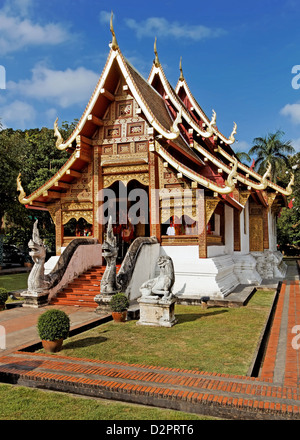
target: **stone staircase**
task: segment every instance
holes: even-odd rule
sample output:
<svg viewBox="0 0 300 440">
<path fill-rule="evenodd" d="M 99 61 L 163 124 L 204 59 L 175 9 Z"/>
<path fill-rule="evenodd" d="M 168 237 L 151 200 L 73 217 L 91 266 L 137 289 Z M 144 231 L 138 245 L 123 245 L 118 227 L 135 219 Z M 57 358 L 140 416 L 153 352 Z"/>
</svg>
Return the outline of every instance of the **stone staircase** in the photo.
<svg viewBox="0 0 300 440">
<path fill-rule="evenodd" d="M 96 308 L 97 304 L 94 300 L 95 296 L 100 293 L 100 283 L 105 270 L 106 266 L 101 266 L 97 267 L 93 267 L 75 279 L 64 288 L 58 292 L 56 297 L 51 300 L 50 305 L 71 305 L 79 307 L 83 307 Z"/>
</svg>

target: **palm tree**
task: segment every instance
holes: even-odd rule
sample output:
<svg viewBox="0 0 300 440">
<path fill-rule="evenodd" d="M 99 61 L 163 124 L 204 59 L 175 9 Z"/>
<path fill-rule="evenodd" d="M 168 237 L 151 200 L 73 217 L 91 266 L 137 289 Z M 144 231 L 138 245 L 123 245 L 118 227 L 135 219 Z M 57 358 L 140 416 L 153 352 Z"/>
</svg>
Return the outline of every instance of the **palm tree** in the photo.
<svg viewBox="0 0 300 440">
<path fill-rule="evenodd" d="M 288 159 L 287 154 L 292 154 L 296 152 L 291 144 L 291 141 L 282 141 L 282 138 L 285 132 L 278 130 L 273 134 L 269 134 L 265 137 L 258 137 L 253 140 L 254 145 L 249 151 L 249 155 L 256 155 L 255 169 L 260 175 L 265 173 L 267 166 L 269 161 L 272 165 L 271 176 L 271 180 L 275 182 L 282 169 L 284 165 L 288 167 Z"/>
<path fill-rule="evenodd" d="M 237 158 L 240 162 L 250 162 L 251 160 L 251 159 L 248 153 L 239 151 L 235 153 L 235 154 Z"/>
</svg>

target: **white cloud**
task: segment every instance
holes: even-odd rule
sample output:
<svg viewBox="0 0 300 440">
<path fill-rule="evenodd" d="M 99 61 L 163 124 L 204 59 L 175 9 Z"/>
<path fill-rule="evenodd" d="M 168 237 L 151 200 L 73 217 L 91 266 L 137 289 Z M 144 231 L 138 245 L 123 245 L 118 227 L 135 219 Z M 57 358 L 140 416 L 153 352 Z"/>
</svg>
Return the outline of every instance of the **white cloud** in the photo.
<svg viewBox="0 0 300 440">
<path fill-rule="evenodd" d="M 287 104 L 280 110 L 280 114 L 291 118 L 292 122 L 296 124 L 300 124 L 300 103 L 295 103 L 293 104 Z"/>
<path fill-rule="evenodd" d="M 16 124 L 21 129 L 25 129 L 28 123 L 32 124 L 36 116 L 36 112 L 34 108 L 29 104 L 25 102 L 19 100 L 15 100 L 9 104 L 2 107 L 0 107 L 1 122 L 2 122 L 4 127 L 8 127 L 12 126 Z"/>
<path fill-rule="evenodd" d="M 240 141 L 236 141 L 232 146 L 235 152 L 245 152 L 247 153 L 250 149 L 251 147 L 248 142 L 242 140 Z"/>
<path fill-rule="evenodd" d="M 16 12 L 18 12 L 18 16 L 19 15 L 23 17 L 28 15 L 33 6 L 33 0 L 6 0 L 3 7 L 3 11 L 6 13 L 15 15 Z"/>
<path fill-rule="evenodd" d="M 89 99 L 99 79 L 99 75 L 94 72 L 83 67 L 80 67 L 74 70 L 70 69 L 63 71 L 52 70 L 43 65 L 39 64 L 32 69 L 32 78 L 28 80 L 22 80 L 17 83 L 8 81 L 7 88 L 12 93 L 40 100 L 48 100 L 58 105 L 63 108 L 78 104 L 85 104 Z"/>
<path fill-rule="evenodd" d="M 30 1 L 14 0 L 19 4 L 19 16 L 14 15 L 11 11 L 11 8 L 8 9 L 5 5 L 0 11 L 0 27 L 1 31 L 0 42 L 0 55 L 5 55 L 9 53 L 17 51 L 29 46 L 52 45 L 56 45 L 66 41 L 69 37 L 68 31 L 64 29 L 63 25 L 53 23 L 49 23 L 43 26 L 37 23 L 33 23 L 29 18 L 25 18 L 24 15 L 31 3 Z M 20 7 L 24 8 L 20 10 Z"/>
<path fill-rule="evenodd" d="M 127 26 L 135 31 L 138 38 L 150 36 L 170 37 L 194 40 L 195 41 L 199 41 L 204 39 L 218 37 L 226 33 L 225 30 L 218 28 L 212 28 L 201 25 L 194 25 L 182 24 L 178 22 L 170 22 L 161 17 L 150 17 L 143 21 L 139 22 L 133 19 L 125 19 Z"/>
<path fill-rule="evenodd" d="M 293 146 L 297 154 L 297 152 L 300 152 L 300 138 L 295 138 L 297 139 L 292 139 L 291 141 L 291 145 Z"/>
<path fill-rule="evenodd" d="M 111 13 L 111 12 L 106 11 L 102 10 L 101 12 L 100 10 L 100 17 L 99 15 L 100 21 L 103 25 L 104 24 L 110 23 Z"/>
</svg>

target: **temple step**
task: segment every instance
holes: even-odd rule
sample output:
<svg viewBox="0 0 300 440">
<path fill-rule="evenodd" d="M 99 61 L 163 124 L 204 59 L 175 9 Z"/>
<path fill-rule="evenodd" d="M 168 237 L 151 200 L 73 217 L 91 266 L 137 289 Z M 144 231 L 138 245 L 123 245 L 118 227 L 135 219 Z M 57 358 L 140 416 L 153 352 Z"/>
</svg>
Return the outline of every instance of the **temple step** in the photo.
<svg viewBox="0 0 300 440">
<path fill-rule="evenodd" d="M 56 297 L 51 300 L 50 305 L 71 305 L 81 307 L 85 307 L 96 308 L 97 304 L 94 300 L 95 296 L 100 293 L 100 285 L 102 277 L 107 266 L 98 266 L 90 269 L 84 273 L 80 275 L 59 292 L 58 292 Z M 117 265 L 117 272 L 119 269 L 121 265 Z"/>
<path fill-rule="evenodd" d="M 79 307 L 85 307 L 96 308 L 97 304 L 94 300 L 95 296 L 100 293 L 100 283 L 105 270 L 106 266 L 99 267 L 95 267 L 90 269 L 86 272 L 75 279 L 59 292 L 56 297 L 51 300 L 51 305 L 71 305 Z"/>
</svg>

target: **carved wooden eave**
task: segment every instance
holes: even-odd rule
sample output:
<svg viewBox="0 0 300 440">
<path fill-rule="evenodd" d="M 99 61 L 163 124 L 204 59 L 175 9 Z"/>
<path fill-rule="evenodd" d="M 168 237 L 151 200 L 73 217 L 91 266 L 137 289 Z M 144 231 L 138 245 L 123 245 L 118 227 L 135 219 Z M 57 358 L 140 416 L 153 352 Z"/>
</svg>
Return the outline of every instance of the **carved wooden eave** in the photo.
<svg viewBox="0 0 300 440">
<path fill-rule="evenodd" d="M 207 116 L 196 100 L 191 92 L 189 87 L 182 73 L 182 67 L 180 63 L 180 75 L 179 79 L 175 88 L 175 92 L 177 95 L 181 87 L 183 88 L 193 108 L 199 115 L 204 124 L 207 126 L 209 131 L 213 131 L 211 135 L 215 135 L 223 142 L 228 145 L 234 144 L 235 140 L 234 134 L 235 135 L 237 131 L 237 127 L 236 123 L 234 123 L 232 132 L 228 138 L 219 131 L 216 126 L 216 113 L 213 111 L 215 119 L 214 124 L 210 123 L 212 122 Z M 200 131 L 196 130 L 201 136 Z"/>
<path fill-rule="evenodd" d="M 157 66 L 153 65 L 148 79 L 149 85 L 153 82 L 155 75 L 158 75 L 163 86 L 165 91 L 165 99 L 168 98 L 178 113 L 180 111 L 182 112 L 182 116 L 192 129 L 204 138 L 209 138 L 213 135 L 214 131 L 215 117 L 215 112 L 213 112 L 212 119 L 208 122 L 206 131 L 201 129 L 191 116 L 189 112 L 177 95 L 175 94 L 168 81 L 163 70 L 161 65 Z"/>
<path fill-rule="evenodd" d="M 292 194 L 293 190 L 292 191 L 292 187 L 294 184 L 294 174 L 292 174 L 291 177 L 290 181 L 288 185 L 285 189 L 277 185 L 271 181 L 267 179 L 267 186 L 268 186 L 274 190 L 279 192 L 283 195 L 288 196 Z M 244 163 L 239 162 L 238 164 L 238 168 L 239 168 L 246 173 L 246 175 L 250 176 L 250 175 L 254 177 L 261 182 L 262 182 L 264 178 L 265 177 L 260 175 L 250 168 L 243 164 Z M 225 151 L 219 146 L 218 145 L 217 150 L 218 152 L 229 161 L 233 163 L 234 159 L 232 156 Z M 252 187 L 255 189 L 261 189 L 254 186 Z"/>
<path fill-rule="evenodd" d="M 215 156 L 213 155 L 195 141 L 193 141 L 192 147 L 212 163 L 219 169 L 230 175 L 232 168 L 227 165 Z M 237 173 L 235 177 L 236 179 L 247 187 L 257 190 L 265 190 L 269 182 L 267 178 L 270 174 L 270 169 L 269 167 L 264 176 L 261 176 L 261 183 L 257 183 L 253 181 L 241 174 Z M 237 167 L 239 167 L 240 163 L 235 157 L 231 157 L 230 163 L 234 165 L 237 163 Z"/>
<path fill-rule="evenodd" d="M 181 74 L 176 89 L 176 94 L 180 87 L 184 86 L 189 98 L 193 103 L 199 112 L 207 127 L 206 132 L 202 131 L 192 118 L 183 103 L 173 91 L 165 75 L 161 65 L 155 65 L 154 62 L 148 80 L 149 84 L 153 82 L 155 76 L 158 75 L 163 86 L 167 97 L 179 112 L 181 108 L 181 114 L 196 133 L 204 138 L 209 138 L 214 134 L 224 143 L 228 146 L 234 142 L 234 136 L 236 132 L 236 124 L 234 123 L 233 131 L 229 137 L 230 138 L 226 138 L 216 129 L 216 112 L 213 111 L 212 119 L 210 121 L 194 99 L 183 76 L 181 67 Z M 246 176 L 238 172 L 236 176 L 237 181 L 243 183 L 247 188 L 257 190 L 265 190 L 268 185 L 274 187 L 273 183 L 266 178 L 270 176 L 270 167 L 263 177 L 256 173 L 250 174 L 258 180 L 258 183 L 246 177 L 251 173 L 247 173 Z M 193 147 L 204 156 L 204 160 L 208 159 L 221 170 L 230 175 L 231 169 L 215 156 L 211 154 L 204 148 L 200 146 L 194 139 L 189 145 Z M 226 158 L 234 165 L 236 158 L 222 150 L 226 154 Z M 248 171 L 240 162 L 238 162 L 238 168 Z M 281 188 L 280 191 L 286 194 L 288 193 L 289 189 L 285 190 Z M 218 147 L 218 153 L 220 147 Z"/>
<path fill-rule="evenodd" d="M 56 129 L 57 142 L 60 150 L 65 150 L 71 148 L 78 135 L 82 135 L 85 131 L 89 132 L 88 126 L 92 125 L 99 126 L 103 125 L 103 121 L 95 109 L 99 99 L 104 98 L 111 102 L 114 98 L 114 91 L 108 90 L 105 86 L 106 81 L 112 68 L 114 62 L 116 62 L 125 80 L 128 90 L 140 107 L 140 112 L 154 129 L 165 138 L 169 140 L 174 140 L 179 136 L 180 132 L 178 125 L 181 123 L 182 113 L 179 107 L 177 115 L 174 121 L 169 114 L 169 126 L 163 125 L 160 121 L 159 116 L 155 114 L 148 104 L 138 86 L 130 70 L 134 71 L 135 75 L 139 75 L 146 84 L 146 82 L 136 70 L 133 66 L 129 67 L 129 62 L 125 60 L 118 46 L 115 50 L 111 49 L 106 64 L 90 100 L 74 131 L 69 138 L 62 144 L 60 143 L 61 137 Z M 163 102 L 163 98 L 159 94 L 151 85 L 147 83 L 148 87 L 152 89 L 156 99 Z"/>
<path fill-rule="evenodd" d="M 202 186 L 210 190 L 219 194 L 229 194 L 233 191 L 235 187 L 234 180 L 236 173 L 236 167 L 233 167 L 223 187 L 218 185 L 214 182 L 204 177 L 198 173 L 185 166 L 177 160 L 160 145 L 156 142 L 155 150 L 160 157 L 170 166 L 193 182 Z"/>
<path fill-rule="evenodd" d="M 48 181 L 30 195 L 27 196 L 22 186 L 21 179 L 21 174 L 18 175 L 17 182 L 17 190 L 19 193 L 19 202 L 24 205 L 31 205 L 33 202 L 38 200 L 38 205 L 43 206 L 43 203 L 54 199 L 58 199 L 61 197 L 61 193 L 68 189 L 72 180 L 81 176 L 80 172 L 72 168 L 72 166 L 76 166 L 77 168 L 90 159 L 80 150 L 75 150 L 61 169 Z"/>
</svg>

